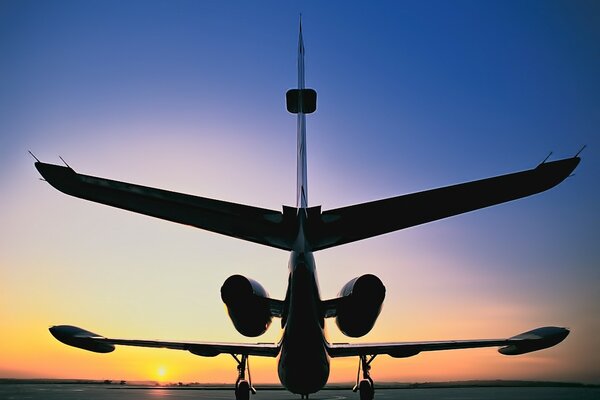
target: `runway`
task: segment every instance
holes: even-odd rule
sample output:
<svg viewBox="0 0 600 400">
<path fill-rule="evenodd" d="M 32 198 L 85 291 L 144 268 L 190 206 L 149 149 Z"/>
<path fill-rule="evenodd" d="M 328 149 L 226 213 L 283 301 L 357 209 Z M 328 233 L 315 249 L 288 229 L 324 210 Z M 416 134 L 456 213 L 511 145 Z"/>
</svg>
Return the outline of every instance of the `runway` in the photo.
<svg viewBox="0 0 600 400">
<path fill-rule="evenodd" d="M 234 400 L 233 390 L 214 389 L 208 390 L 193 388 L 124 387 L 113 385 L 54 384 L 1 384 L 0 389 L 0 400 L 127 400 L 131 399 L 140 400 L 152 400 L 163 399 L 174 400 L 205 399 L 219 399 Z M 600 399 L 600 388 L 556 388 L 552 387 L 530 388 L 493 388 L 455 388 L 447 389 L 443 388 L 425 389 L 384 389 L 376 391 L 375 400 L 423 400 L 428 399 L 451 400 L 594 400 Z M 358 394 L 348 390 L 324 390 L 309 397 L 315 400 L 358 400 Z M 278 400 L 297 399 L 301 397 L 283 390 L 262 390 L 250 398 L 254 400 Z"/>
</svg>

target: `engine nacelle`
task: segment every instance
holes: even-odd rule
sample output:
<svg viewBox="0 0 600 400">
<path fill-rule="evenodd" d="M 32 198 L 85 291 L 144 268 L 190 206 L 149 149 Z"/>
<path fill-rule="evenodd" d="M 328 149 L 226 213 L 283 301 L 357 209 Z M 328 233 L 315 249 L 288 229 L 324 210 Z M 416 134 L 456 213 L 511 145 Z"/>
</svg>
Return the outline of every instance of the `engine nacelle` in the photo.
<svg viewBox="0 0 600 400">
<path fill-rule="evenodd" d="M 341 331 L 347 336 L 354 337 L 361 337 L 368 333 L 374 325 L 380 313 L 385 296 L 386 289 L 382 282 L 377 276 L 370 274 L 365 274 L 350 281 L 341 289 L 338 295 L 339 299 L 336 311 L 336 324 Z"/>
<path fill-rule="evenodd" d="M 272 320 L 269 304 L 268 292 L 257 282 L 241 275 L 232 275 L 226 280 L 221 288 L 221 297 L 227 308 L 228 314 L 238 332 L 249 337 L 255 337 L 264 333 L 270 325 Z"/>
</svg>

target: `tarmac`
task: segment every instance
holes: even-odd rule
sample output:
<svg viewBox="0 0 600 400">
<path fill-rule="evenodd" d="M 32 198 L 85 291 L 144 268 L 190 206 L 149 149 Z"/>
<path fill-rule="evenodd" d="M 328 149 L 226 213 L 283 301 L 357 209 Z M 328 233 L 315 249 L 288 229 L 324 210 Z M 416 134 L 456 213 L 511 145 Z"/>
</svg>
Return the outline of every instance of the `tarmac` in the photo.
<svg viewBox="0 0 600 400">
<path fill-rule="evenodd" d="M 0 384 L 0 400 L 129 400 L 155 400 L 162 399 L 175 400 L 206 399 L 219 399 L 234 400 L 234 394 L 232 389 L 171 388 L 145 387 L 93 384 Z M 494 387 L 475 388 L 438 388 L 416 389 L 376 389 L 375 400 L 423 400 L 427 399 L 450 400 L 595 400 L 600 399 L 600 388 L 586 388 L 538 387 L 534 388 L 504 387 Z M 349 390 L 336 389 L 324 390 L 310 396 L 311 400 L 359 400 L 359 395 Z M 292 394 L 284 390 L 261 390 L 256 395 L 251 396 L 251 400 L 276 400 L 299 399 L 299 395 Z"/>
</svg>

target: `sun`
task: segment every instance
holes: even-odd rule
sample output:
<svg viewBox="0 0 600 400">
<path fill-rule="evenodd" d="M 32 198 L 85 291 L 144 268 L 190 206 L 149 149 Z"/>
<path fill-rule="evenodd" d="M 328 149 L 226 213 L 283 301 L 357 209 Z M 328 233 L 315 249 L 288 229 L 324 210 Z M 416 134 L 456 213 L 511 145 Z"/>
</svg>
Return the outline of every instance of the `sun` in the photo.
<svg viewBox="0 0 600 400">
<path fill-rule="evenodd" d="M 167 369 L 163 366 L 159 366 L 156 372 L 159 380 L 160 381 L 164 380 L 167 373 Z"/>
</svg>

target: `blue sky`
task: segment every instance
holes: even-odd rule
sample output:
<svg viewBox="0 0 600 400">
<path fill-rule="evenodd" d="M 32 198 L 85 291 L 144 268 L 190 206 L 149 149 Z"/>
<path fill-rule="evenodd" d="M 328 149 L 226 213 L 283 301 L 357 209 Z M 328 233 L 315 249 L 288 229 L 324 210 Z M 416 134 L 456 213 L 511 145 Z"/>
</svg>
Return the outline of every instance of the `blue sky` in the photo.
<svg viewBox="0 0 600 400">
<path fill-rule="evenodd" d="M 239 340 L 220 303 L 218 289 L 227 276 L 239 272 L 259 280 L 276 298 L 285 295 L 286 253 L 70 198 L 41 183 L 26 150 L 31 149 L 42 161 L 57 162 L 60 154 L 79 172 L 274 209 L 295 203 L 295 119 L 285 111 L 284 92 L 295 85 L 298 15 L 303 13 L 307 85 L 318 91 L 318 110 L 307 121 L 309 203 L 326 209 L 531 168 L 553 151 L 553 159 L 572 156 L 587 143 L 577 174 L 552 190 L 535 197 L 317 253 L 322 295 L 332 298 L 346 281 L 367 271 L 380 275 L 389 293 L 378 326 L 363 340 L 407 340 L 506 336 L 543 325 L 565 325 L 574 331 L 564 344 L 547 352 L 508 361 L 489 350 L 381 362 L 386 378 L 424 380 L 491 377 L 511 378 L 534 361 L 539 368 L 529 377 L 600 382 L 599 299 L 600 164 L 598 160 L 600 111 L 600 5 L 592 1 L 350 2 L 256 3 L 172 1 L 4 1 L 0 3 L 0 177 L 3 199 L 0 214 L 0 291 L 1 333 L 18 341 L 9 355 L 25 360 L 17 367 L 0 363 L 0 375 L 43 375 L 44 350 L 97 361 L 96 357 L 59 346 L 44 330 L 52 323 L 71 323 L 114 336 Z M 463 360 L 473 368 L 451 374 L 438 368 L 444 361 Z M 38 356 L 19 335 L 26 330 L 37 344 Z M 275 372 L 268 363 L 264 367 L 266 381 Z M 274 326 L 265 340 L 276 340 L 278 333 Z M 330 336 L 343 340 L 333 325 Z"/>
</svg>

